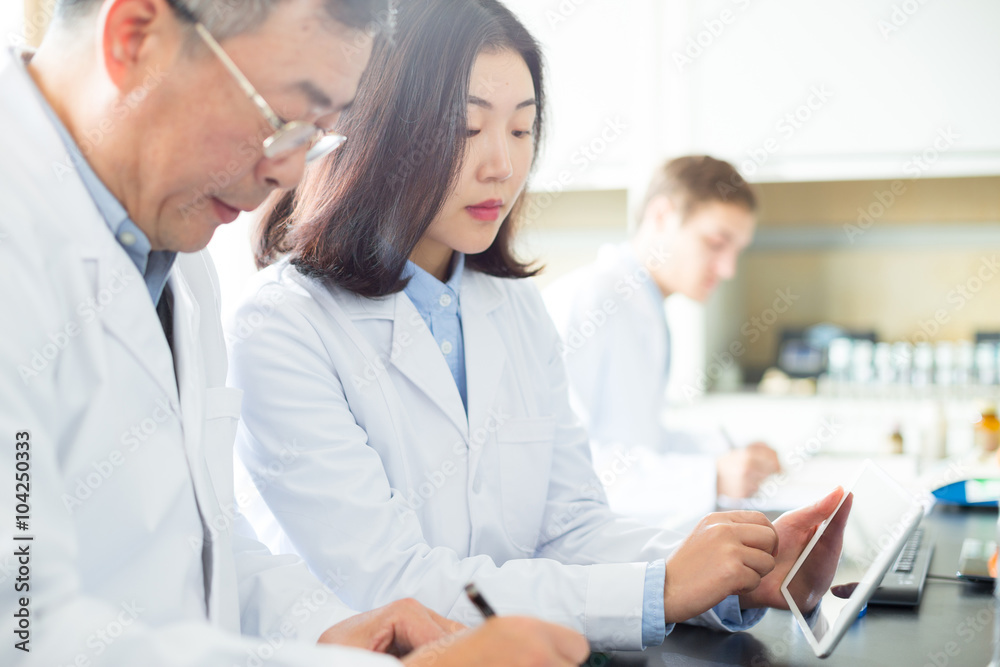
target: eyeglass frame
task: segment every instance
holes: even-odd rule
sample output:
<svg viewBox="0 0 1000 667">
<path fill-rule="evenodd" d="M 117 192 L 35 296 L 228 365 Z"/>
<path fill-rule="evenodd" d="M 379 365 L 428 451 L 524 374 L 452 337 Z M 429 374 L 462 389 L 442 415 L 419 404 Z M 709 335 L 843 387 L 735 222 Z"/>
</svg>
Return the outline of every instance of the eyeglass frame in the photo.
<svg viewBox="0 0 1000 667">
<path fill-rule="evenodd" d="M 286 122 L 281 119 L 256 89 L 202 22 L 186 7 L 181 4 L 179 0 L 167 0 L 167 4 L 184 20 L 192 24 L 194 29 L 208 48 L 214 53 L 243 91 L 275 131 L 262 142 L 263 155 L 269 159 L 288 154 L 307 145 L 306 162 L 310 163 L 333 152 L 347 141 L 347 137 L 342 134 L 321 128 L 313 123 L 295 120 Z M 302 134 L 302 139 L 293 139 L 294 145 L 281 148 L 279 142 L 283 136 L 292 136 L 308 129 L 310 134 Z M 318 151 L 315 148 L 328 138 L 329 142 Z"/>
</svg>

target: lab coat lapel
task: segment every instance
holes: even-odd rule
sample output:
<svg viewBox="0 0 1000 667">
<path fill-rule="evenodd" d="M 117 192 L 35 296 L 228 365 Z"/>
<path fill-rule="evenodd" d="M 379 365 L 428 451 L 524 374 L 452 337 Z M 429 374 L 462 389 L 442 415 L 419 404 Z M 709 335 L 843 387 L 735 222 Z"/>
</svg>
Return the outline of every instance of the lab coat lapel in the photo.
<svg viewBox="0 0 1000 667">
<path fill-rule="evenodd" d="M 170 352 L 144 281 L 134 265 L 112 235 L 77 172 L 61 139 L 48 120 L 23 64 L 16 62 L 26 54 L 18 49 L 3 55 L 14 60 L 0 63 L 0 85 L 8 96 L 18 120 L 17 126 L 35 132 L 34 153 L 29 157 L 36 164 L 47 165 L 43 172 L 49 174 L 51 192 L 59 195 L 48 198 L 47 225 L 36 230 L 57 254 L 71 248 L 66 256 L 82 263 L 85 272 L 94 282 L 87 286 L 88 297 L 73 306 L 80 319 L 76 323 L 81 327 L 102 326 L 124 346 L 140 366 L 154 378 L 166 395 L 176 403 L 177 394 Z"/>
<path fill-rule="evenodd" d="M 394 295 L 394 312 L 391 350 L 399 352 L 391 356 L 394 366 L 441 409 L 464 436 L 468 438 L 469 424 L 461 398 L 450 370 L 430 331 L 414 305 L 404 293 Z"/>
<path fill-rule="evenodd" d="M 199 342 L 197 335 L 200 314 L 198 305 L 180 271 L 175 268 L 171 273 L 169 284 L 174 298 L 173 319 L 173 337 L 177 374 L 177 383 L 180 391 L 181 421 L 184 433 L 185 448 L 197 489 L 208 480 L 203 477 L 204 459 L 200 451 L 201 427 L 204 416 L 204 383 Z"/>
<path fill-rule="evenodd" d="M 487 277 L 473 270 L 467 269 L 463 277 L 460 300 L 462 309 L 463 330 L 465 347 L 469 413 L 469 426 L 472 437 L 489 437 L 474 435 L 483 432 L 491 422 L 490 416 L 496 409 L 497 393 L 505 366 L 509 361 L 506 345 L 493 320 L 492 312 L 503 303 L 504 296 Z M 470 470 L 475 469 L 485 442 L 477 442 L 470 455 Z"/>
<path fill-rule="evenodd" d="M 217 520 L 224 517 L 219 514 L 219 500 L 212 482 L 202 441 L 206 402 L 203 351 L 199 334 L 201 313 L 197 302 L 181 271 L 175 266 L 171 273 L 169 284 L 174 298 L 173 321 L 173 338 L 180 395 L 181 417 L 185 452 L 192 478 L 198 508 L 205 530 L 204 538 L 208 543 L 208 553 L 203 552 L 210 587 L 206 600 L 210 619 L 217 621 L 227 615 L 227 606 L 220 596 L 228 591 L 226 586 L 220 585 L 219 579 L 229 574 L 224 570 L 233 564 L 225 560 L 212 528 Z"/>
<path fill-rule="evenodd" d="M 110 302 L 102 311 L 102 321 L 105 329 L 125 347 L 139 364 L 153 377 L 166 396 L 176 405 L 178 394 L 171 352 L 145 282 L 122 249 L 110 246 L 98 259 L 98 281 L 96 297 L 99 307 L 103 298 L 109 298 Z"/>
</svg>

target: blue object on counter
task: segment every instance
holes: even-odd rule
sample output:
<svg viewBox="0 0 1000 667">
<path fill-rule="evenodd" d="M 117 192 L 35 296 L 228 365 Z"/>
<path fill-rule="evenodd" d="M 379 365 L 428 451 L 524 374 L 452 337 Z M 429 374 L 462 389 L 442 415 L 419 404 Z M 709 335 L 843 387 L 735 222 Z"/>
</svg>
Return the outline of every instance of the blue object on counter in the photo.
<svg viewBox="0 0 1000 667">
<path fill-rule="evenodd" d="M 1000 496 L 1000 479 L 969 479 L 945 485 L 934 490 L 933 494 L 936 499 L 944 503 L 973 507 L 997 507 Z"/>
</svg>

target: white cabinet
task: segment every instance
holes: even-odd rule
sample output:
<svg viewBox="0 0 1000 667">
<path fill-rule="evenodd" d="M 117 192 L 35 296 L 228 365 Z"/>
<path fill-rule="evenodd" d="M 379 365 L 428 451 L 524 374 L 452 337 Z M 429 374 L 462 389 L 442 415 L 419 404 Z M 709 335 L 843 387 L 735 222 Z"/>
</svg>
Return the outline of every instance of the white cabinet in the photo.
<svg viewBox="0 0 1000 667">
<path fill-rule="evenodd" d="M 659 0 L 503 0 L 522 19 L 542 45 L 547 65 L 547 136 L 532 188 L 538 190 L 620 189 L 632 187 L 634 177 L 648 178 L 646 161 L 660 156 L 657 118 L 665 91 L 656 85 L 661 64 L 658 53 L 666 4 Z"/>
<path fill-rule="evenodd" d="M 731 25 L 684 68 L 684 82 L 694 110 L 690 127 L 691 146 L 735 161 L 756 180 L 809 180 L 1000 174 L 1000 39 L 1000 4 L 992 0 L 875 0 L 841 0 L 835 3 L 795 0 L 730 1 L 700 4 L 691 31 L 726 8 L 736 15 Z"/>
<path fill-rule="evenodd" d="M 642 188 L 651 166 L 664 157 L 691 152 L 707 152 L 737 163 L 752 180 L 825 180 L 998 174 L 1000 167 L 1000 3 L 995 0 L 842 0 L 836 3 L 801 0 L 511 0 L 507 3 L 523 18 L 542 43 L 549 63 L 549 136 L 534 187 L 542 190 L 568 175 L 564 189 Z"/>
</svg>

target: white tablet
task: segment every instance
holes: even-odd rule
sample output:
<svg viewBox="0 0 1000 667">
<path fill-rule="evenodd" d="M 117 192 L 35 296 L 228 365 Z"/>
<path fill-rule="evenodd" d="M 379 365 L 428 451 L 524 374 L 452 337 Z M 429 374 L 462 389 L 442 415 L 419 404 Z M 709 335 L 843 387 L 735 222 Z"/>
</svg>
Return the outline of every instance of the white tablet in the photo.
<svg viewBox="0 0 1000 667">
<path fill-rule="evenodd" d="M 868 459 L 830 517 L 822 523 L 789 572 L 780 588 L 798 624 L 816 655 L 821 658 L 828 657 L 858 616 L 924 515 L 923 505 L 878 466 Z M 836 559 L 838 563 L 833 580 L 816 607 L 814 599 L 805 598 L 803 591 L 815 589 L 815 584 L 806 581 L 807 568 L 803 571 L 803 565 L 821 558 Z M 831 523 L 845 523 L 842 545 L 837 544 L 837 530 L 826 532 Z"/>
</svg>

